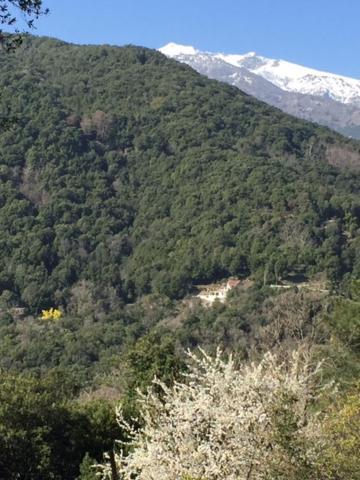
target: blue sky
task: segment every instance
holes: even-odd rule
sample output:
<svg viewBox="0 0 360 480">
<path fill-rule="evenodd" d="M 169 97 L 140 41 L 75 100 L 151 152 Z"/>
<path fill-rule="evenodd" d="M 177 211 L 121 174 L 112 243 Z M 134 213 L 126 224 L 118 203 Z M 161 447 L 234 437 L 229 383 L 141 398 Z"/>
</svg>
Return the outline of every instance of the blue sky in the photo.
<svg viewBox="0 0 360 480">
<path fill-rule="evenodd" d="M 78 43 L 105 43 L 118 45 L 133 44 L 157 48 L 171 41 L 184 44 L 190 44 L 200 49 L 230 53 L 243 53 L 251 51 L 273 58 L 280 58 L 316 68 L 350 76 L 360 78 L 359 48 L 360 44 L 360 0 L 178 0 L 44 0 L 44 4 L 50 8 L 51 12 L 49 16 L 40 20 L 37 24 L 36 34 L 53 36 L 68 41 Z"/>
</svg>

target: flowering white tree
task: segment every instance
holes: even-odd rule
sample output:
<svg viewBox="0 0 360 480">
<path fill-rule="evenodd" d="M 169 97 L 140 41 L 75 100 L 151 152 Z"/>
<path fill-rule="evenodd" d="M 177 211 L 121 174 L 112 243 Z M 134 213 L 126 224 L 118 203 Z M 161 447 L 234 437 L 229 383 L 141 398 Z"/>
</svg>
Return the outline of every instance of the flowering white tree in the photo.
<svg viewBox="0 0 360 480">
<path fill-rule="evenodd" d="M 155 380 L 155 384 L 162 386 L 163 394 L 159 396 L 151 390 L 141 398 L 142 429 L 135 430 L 125 420 L 120 409 L 118 413 L 119 423 L 129 437 L 129 443 L 116 456 L 116 463 L 121 479 L 128 480 L 246 480 L 316 478 L 317 453 L 313 441 L 317 425 L 315 416 L 309 415 L 309 407 L 318 393 L 317 380 L 320 365 L 313 367 L 300 351 L 295 352 L 289 364 L 279 363 L 275 355 L 266 354 L 260 363 L 236 367 L 232 358 L 225 361 L 219 351 L 214 359 L 201 350 L 201 357 L 189 353 L 189 372 L 183 382 L 176 383 L 170 388 Z M 106 464 L 101 467 L 102 478 L 112 478 L 111 466 Z"/>
</svg>

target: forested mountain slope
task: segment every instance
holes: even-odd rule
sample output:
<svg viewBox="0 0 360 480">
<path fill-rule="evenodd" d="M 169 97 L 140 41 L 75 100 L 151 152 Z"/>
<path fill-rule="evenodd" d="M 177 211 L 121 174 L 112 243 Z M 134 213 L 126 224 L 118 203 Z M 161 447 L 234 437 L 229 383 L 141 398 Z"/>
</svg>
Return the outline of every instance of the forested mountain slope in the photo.
<svg viewBox="0 0 360 480">
<path fill-rule="evenodd" d="M 29 37 L 13 55 L 0 54 L 0 111 L 7 121 L 0 135 L 0 478 L 94 479 L 93 462 L 103 462 L 103 453 L 116 451 L 115 439 L 125 439 L 114 417 L 114 405 L 120 403 L 126 414 L 138 418 L 137 389 L 145 390 L 155 375 L 170 386 L 184 371 L 183 350 L 199 345 L 211 353 L 220 345 L 226 352 L 235 351 L 239 362 L 255 362 L 267 352 L 286 360 L 299 348 L 316 361 L 325 357 L 321 385 L 329 379 L 337 381 L 342 403 L 334 403 L 333 390 L 329 391 L 330 416 L 335 455 L 320 448 L 327 470 L 347 479 L 357 463 L 357 443 L 347 442 L 347 433 L 356 429 L 359 370 L 359 282 L 354 281 L 360 270 L 359 144 L 323 128 L 293 118 L 246 95 L 235 88 L 208 79 L 154 51 L 136 47 L 74 46 L 50 39 Z M 196 284 L 215 281 L 231 275 L 251 277 L 232 290 L 225 304 L 217 302 L 209 309 L 192 297 L 180 298 Z M 268 286 L 293 272 L 310 276 L 323 271 L 336 289 L 337 296 L 328 295 L 329 290 L 274 289 Z M 291 472 L 299 466 L 298 443 L 289 443 L 288 409 L 284 418 L 284 446 L 296 454 L 296 462 L 289 462 Z M 56 307 L 57 317 L 42 315 L 41 310 Z M 305 478 L 304 469 L 290 478 Z"/>
<path fill-rule="evenodd" d="M 29 37 L 13 55 L 0 55 L 1 112 L 16 118 L 13 127 L 0 132 L 0 305 L 3 310 L 15 306 L 24 306 L 34 313 L 45 307 L 58 305 L 65 309 L 92 295 L 101 300 L 104 310 L 111 309 L 120 300 L 129 301 L 150 290 L 179 298 L 196 283 L 216 280 L 229 275 L 251 276 L 267 284 L 293 271 L 309 274 L 325 271 L 331 281 L 338 282 L 348 273 L 358 275 L 360 270 L 359 221 L 360 145 L 328 130 L 293 118 L 244 94 L 237 89 L 209 79 L 155 51 L 137 47 L 77 46 L 50 39 Z"/>
<path fill-rule="evenodd" d="M 291 115 L 327 126 L 343 134 L 360 139 L 360 84 L 359 80 L 354 79 L 316 70 L 279 59 L 272 59 L 264 57 L 252 52 L 245 54 L 229 54 L 206 52 L 198 50 L 193 47 L 170 43 L 159 49 L 165 55 L 190 66 L 200 73 L 217 80 L 236 86 L 241 90 Z"/>
</svg>

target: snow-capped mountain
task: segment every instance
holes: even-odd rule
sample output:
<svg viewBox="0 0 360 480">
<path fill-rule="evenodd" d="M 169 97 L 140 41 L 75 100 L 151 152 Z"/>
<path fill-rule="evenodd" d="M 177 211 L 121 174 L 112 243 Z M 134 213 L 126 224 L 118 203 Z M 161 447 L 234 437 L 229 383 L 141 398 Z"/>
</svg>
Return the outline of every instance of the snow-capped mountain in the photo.
<svg viewBox="0 0 360 480">
<path fill-rule="evenodd" d="M 165 55 L 187 64 L 208 77 L 229 83 L 258 98 L 291 114 L 329 126 L 343 133 L 360 138 L 360 80 L 339 75 L 320 71 L 285 61 L 271 59 L 258 55 L 254 52 L 241 55 L 206 52 L 201 51 L 193 47 L 170 43 L 159 49 Z"/>
</svg>

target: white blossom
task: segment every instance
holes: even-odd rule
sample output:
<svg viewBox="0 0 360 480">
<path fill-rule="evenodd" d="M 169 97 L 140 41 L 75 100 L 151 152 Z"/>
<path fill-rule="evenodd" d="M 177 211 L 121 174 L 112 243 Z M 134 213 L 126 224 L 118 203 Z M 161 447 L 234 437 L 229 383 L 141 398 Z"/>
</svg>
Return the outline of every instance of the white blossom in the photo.
<svg viewBox="0 0 360 480">
<path fill-rule="evenodd" d="M 293 352 L 291 363 L 280 363 L 275 355 L 269 353 L 257 364 L 244 364 L 237 368 L 233 358 L 224 359 L 219 349 L 214 359 L 201 350 L 200 356 L 188 352 L 189 370 L 182 382 L 177 382 L 170 388 L 155 379 L 154 383 L 164 391 L 160 396 L 151 389 L 139 399 L 143 428 L 136 430 L 124 420 L 121 409 L 118 410 L 119 425 L 128 434 L 130 451 L 127 455 L 121 450 L 116 455 L 116 462 L 121 478 L 125 480 L 232 480 L 269 479 L 269 473 L 273 467 L 280 472 L 290 469 L 298 462 L 309 464 L 317 459 L 310 440 L 312 432 L 316 430 L 316 416 L 309 417 L 308 408 L 318 391 L 316 377 L 320 369 L 320 364 L 313 367 L 300 351 Z M 110 465 L 102 465 L 101 478 L 111 478 Z M 298 447 L 288 450 L 287 441 Z M 286 426 L 286 418 L 291 420 L 290 427 Z M 276 478 L 289 478 L 283 475 Z"/>
</svg>

